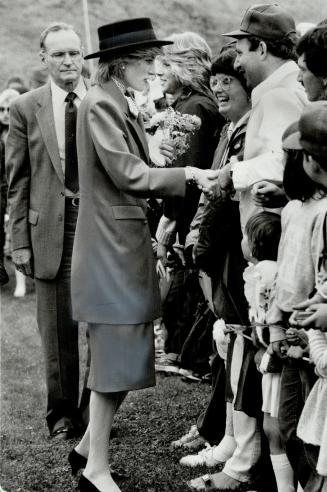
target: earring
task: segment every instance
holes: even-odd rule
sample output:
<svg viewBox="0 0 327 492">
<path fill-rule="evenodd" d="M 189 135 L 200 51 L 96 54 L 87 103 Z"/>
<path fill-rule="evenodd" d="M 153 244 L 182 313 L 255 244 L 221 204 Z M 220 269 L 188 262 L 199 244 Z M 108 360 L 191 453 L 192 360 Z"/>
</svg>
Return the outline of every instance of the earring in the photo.
<svg viewBox="0 0 327 492">
<path fill-rule="evenodd" d="M 126 68 L 125 64 L 124 66 L 123 64 L 121 67 L 122 70 L 125 70 Z"/>
</svg>

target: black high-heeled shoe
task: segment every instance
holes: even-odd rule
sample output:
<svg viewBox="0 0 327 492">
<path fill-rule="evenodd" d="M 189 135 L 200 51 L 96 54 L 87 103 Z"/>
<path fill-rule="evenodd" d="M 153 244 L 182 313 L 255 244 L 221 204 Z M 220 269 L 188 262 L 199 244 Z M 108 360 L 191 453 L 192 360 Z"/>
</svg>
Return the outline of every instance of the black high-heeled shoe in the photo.
<svg viewBox="0 0 327 492">
<path fill-rule="evenodd" d="M 78 490 L 81 492 L 100 492 L 98 488 L 93 484 L 83 475 L 81 475 L 78 485 Z"/>
<path fill-rule="evenodd" d="M 76 451 L 74 448 L 70 453 L 68 457 L 68 460 L 71 467 L 71 472 L 74 477 L 77 473 L 81 468 L 85 468 L 87 463 L 87 459 Z"/>
</svg>

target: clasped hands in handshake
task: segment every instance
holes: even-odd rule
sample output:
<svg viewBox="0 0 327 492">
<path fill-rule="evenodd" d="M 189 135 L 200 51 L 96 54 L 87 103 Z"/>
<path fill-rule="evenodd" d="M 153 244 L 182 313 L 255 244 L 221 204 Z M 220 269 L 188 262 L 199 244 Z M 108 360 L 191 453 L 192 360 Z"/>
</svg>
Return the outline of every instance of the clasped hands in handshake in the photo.
<svg viewBox="0 0 327 492">
<path fill-rule="evenodd" d="M 219 176 L 222 172 L 217 170 L 202 169 L 195 167 L 190 167 L 188 166 L 185 168 L 186 180 L 188 183 L 196 185 L 206 196 L 208 199 L 212 199 L 214 196 L 214 192 L 218 184 Z M 162 141 L 160 146 L 160 150 L 161 154 L 165 157 L 166 165 L 169 166 L 171 165 L 174 159 L 174 147 L 170 142 L 166 141 Z"/>
</svg>

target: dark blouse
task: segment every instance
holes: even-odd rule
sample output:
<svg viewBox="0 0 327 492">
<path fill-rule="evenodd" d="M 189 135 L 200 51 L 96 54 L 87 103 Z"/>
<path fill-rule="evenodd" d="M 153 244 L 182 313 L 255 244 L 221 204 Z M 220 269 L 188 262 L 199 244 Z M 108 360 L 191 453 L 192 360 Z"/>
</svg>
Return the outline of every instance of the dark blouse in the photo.
<svg viewBox="0 0 327 492">
<path fill-rule="evenodd" d="M 211 167 L 215 150 L 219 140 L 221 130 L 225 124 L 225 120 L 220 114 L 214 97 L 193 91 L 190 91 L 177 99 L 173 105 L 174 110 L 184 114 L 185 113 L 198 116 L 201 120 L 201 127 L 192 134 L 190 140 L 188 150 L 171 163 L 173 167 L 179 167 L 194 166 L 203 169 L 208 169 Z M 186 235 L 188 234 L 190 224 L 196 212 L 200 196 L 200 191 L 195 187 L 188 187 L 184 198 L 173 198 L 165 199 L 164 204 L 164 215 L 169 218 L 176 220 L 176 224 L 180 242 L 184 245 Z"/>
</svg>

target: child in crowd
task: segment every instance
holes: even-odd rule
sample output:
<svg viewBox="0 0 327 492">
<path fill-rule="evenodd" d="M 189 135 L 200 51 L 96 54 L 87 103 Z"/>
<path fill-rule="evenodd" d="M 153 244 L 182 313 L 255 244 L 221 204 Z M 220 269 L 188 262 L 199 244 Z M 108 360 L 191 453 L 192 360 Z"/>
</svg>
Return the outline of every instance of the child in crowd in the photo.
<svg viewBox="0 0 327 492">
<path fill-rule="evenodd" d="M 259 349 L 255 357 L 259 371 L 263 374 L 262 379 L 262 410 L 264 414 L 263 425 L 264 431 L 269 442 L 271 460 L 277 484 L 278 492 L 295 492 L 293 471 L 286 454 L 280 436 L 278 421 L 278 412 L 280 389 L 280 379 L 281 365 L 276 355 L 272 354 L 269 346 L 269 334 L 267 322 L 267 314 L 271 301 L 273 288 L 277 273 L 277 259 L 278 247 L 281 234 L 281 223 L 279 214 L 269 212 L 262 212 L 250 218 L 246 225 L 242 246 L 244 255 L 251 264 L 247 267 L 244 273 L 245 287 L 245 292 L 249 305 L 249 316 L 250 322 L 258 326 L 253 328 L 254 342 Z"/>
<path fill-rule="evenodd" d="M 226 333 L 230 332 L 227 336 L 228 342 L 226 366 L 227 378 L 226 395 L 227 403 L 225 436 L 219 445 L 214 448 L 212 454 L 212 466 L 219 461 L 226 461 L 222 473 L 206 475 L 188 483 L 193 490 L 206 490 L 205 485 L 213 490 L 244 490 L 244 483 L 249 483 L 253 480 L 260 456 L 265 454 L 261 444 L 262 439 L 261 424 L 261 378 L 254 363 L 256 351 L 250 337 L 251 331 L 247 326 L 226 324 L 219 319 L 219 326 L 215 326 L 214 335 L 218 351 L 222 358 L 226 358 L 223 348 L 226 341 Z M 280 215 L 269 212 L 262 212 L 252 217 L 247 224 L 242 246 L 244 257 L 253 264 L 244 271 L 245 292 L 249 305 L 249 317 L 251 321 L 265 324 L 269 297 L 276 274 L 276 265 L 278 246 L 281 233 Z M 276 417 L 269 427 L 269 438 L 273 464 L 279 492 L 294 492 L 292 470 L 280 442 Z M 268 413 L 271 407 L 277 408 L 278 382 L 274 378 L 275 374 L 268 374 L 264 385 L 267 401 L 264 402 L 264 410 Z M 276 395 L 274 404 L 268 392 Z M 261 329 L 260 337 L 263 343 L 263 333 Z M 266 491 L 272 484 L 266 483 Z"/>
<path fill-rule="evenodd" d="M 327 340 L 326 336 L 327 322 L 327 304 L 312 304 L 318 301 L 327 302 L 326 289 L 327 225 L 327 206 L 321 212 L 320 228 L 319 255 L 316 256 L 316 288 L 315 295 L 310 299 L 296 306 L 299 310 L 307 308 L 306 312 L 293 316 L 293 324 L 299 327 L 309 328 L 308 333 L 310 355 L 311 361 L 316 365 L 315 370 L 319 378 L 309 394 L 304 406 L 297 429 L 297 435 L 304 443 L 307 458 L 311 468 L 311 475 L 305 486 L 305 492 L 319 492 L 327 490 L 327 352 Z M 305 153 L 303 166 L 305 172 L 318 187 L 321 193 L 327 194 L 327 102 L 322 101 L 311 104 L 300 119 L 298 132 L 288 139 L 287 145 L 293 148 L 303 148 Z"/>
<path fill-rule="evenodd" d="M 327 210 L 327 186 L 323 183 L 322 178 L 326 179 L 326 172 L 320 164 L 322 153 L 327 153 L 326 139 L 327 127 L 327 102 L 317 102 L 308 105 L 298 123 L 287 129 L 283 139 L 283 145 L 287 155 L 284 179 L 284 189 L 290 201 L 282 211 L 282 233 L 278 254 L 276 288 L 274 298 L 266 320 L 271 324 L 270 335 L 273 350 L 283 361 L 280 396 L 278 415 L 281 435 L 289 461 L 302 487 L 306 487 L 311 471 L 305 455 L 303 443 L 296 435 L 296 428 L 306 399 L 316 379 L 312 366 L 302 358 L 305 342 L 302 335 L 295 337 L 292 329 L 285 332 L 285 328 L 296 319 L 296 315 L 291 316 L 295 306 L 305 302 L 314 303 L 322 299 L 321 295 L 327 292 L 326 278 L 317 275 L 318 260 L 322 249 L 322 232 Z M 312 488 L 305 489 L 312 492 Z"/>
</svg>

